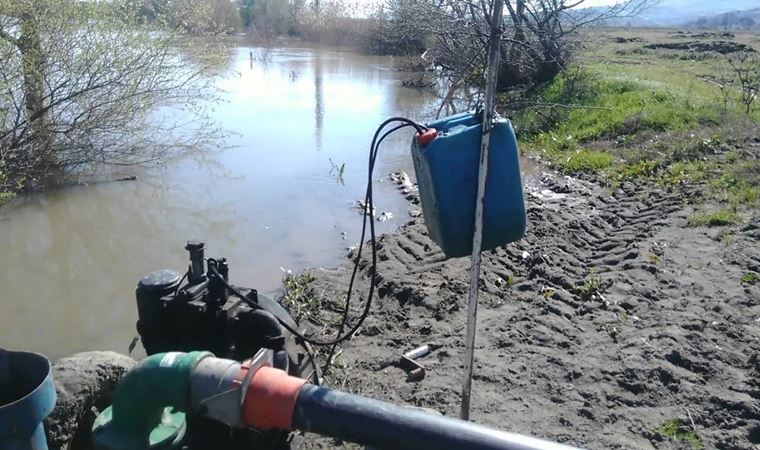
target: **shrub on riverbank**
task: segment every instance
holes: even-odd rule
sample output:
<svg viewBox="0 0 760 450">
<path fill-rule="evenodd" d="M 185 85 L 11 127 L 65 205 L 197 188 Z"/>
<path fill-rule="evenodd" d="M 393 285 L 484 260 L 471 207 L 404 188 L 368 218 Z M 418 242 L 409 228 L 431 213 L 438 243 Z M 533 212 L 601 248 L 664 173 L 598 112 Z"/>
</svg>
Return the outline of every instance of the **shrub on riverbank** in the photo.
<svg viewBox="0 0 760 450">
<path fill-rule="evenodd" d="M 241 20 L 239 9 L 236 4 L 228 0 L 143 0 L 138 11 L 138 15 L 145 20 L 162 23 L 185 32 L 197 35 L 202 35 L 224 33 L 232 33 L 240 28 Z"/>
<path fill-rule="evenodd" d="M 105 165 L 127 165 L 161 161 L 188 147 L 205 144 L 212 128 L 198 100 L 214 100 L 214 92 L 202 76 L 202 67 L 178 53 L 176 34 L 141 19 L 135 4 L 128 0 L 103 3 L 72 0 L 0 0 L 0 61 L 0 162 L 4 175 L 0 183 L 0 193 L 56 185 L 70 176 L 92 171 Z M 155 110 L 172 106 L 173 113 L 157 117 Z"/>
<path fill-rule="evenodd" d="M 299 17 L 298 21 L 290 24 L 288 34 L 306 41 L 333 46 L 348 46 L 360 49 L 368 33 L 369 23 L 367 19 L 349 17 L 338 13 L 323 12 L 317 13 L 312 11 Z"/>
<path fill-rule="evenodd" d="M 414 1 L 394 0 L 389 0 L 388 5 L 379 7 L 369 18 L 369 26 L 362 41 L 363 50 L 368 53 L 374 54 L 404 56 L 415 55 L 421 55 L 431 44 L 429 34 L 424 26 L 419 22 L 420 17 L 425 17 L 424 13 Z"/>
<path fill-rule="evenodd" d="M 0 166 L 0 207 L 13 197 L 13 190 L 14 192 L 13 186 L 9 183 L 7 178 L 3 172 Z"/>
</svg>

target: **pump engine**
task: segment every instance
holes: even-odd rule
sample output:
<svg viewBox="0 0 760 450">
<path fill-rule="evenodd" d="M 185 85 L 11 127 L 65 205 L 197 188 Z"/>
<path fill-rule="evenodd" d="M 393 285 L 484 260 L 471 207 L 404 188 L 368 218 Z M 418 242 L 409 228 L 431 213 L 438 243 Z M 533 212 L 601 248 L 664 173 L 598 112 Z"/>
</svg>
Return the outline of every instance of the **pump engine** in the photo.
<svg viewBox="0 0 760 450">
<path fill-rule="evenodd" d="M 229 264 L 225 258 L 204 258 L 205 242 L 190 240 L 184 248 L 189 252 L 190 264 L 184 276 L 173 270 L 161 270 L 149 273 L 139 281 L 136 293 L 138 312 L 137 330 L 148 355 L 170 351 L 209 351 L 220 357 L 241 361 L 253 357 L 261 347 L 275 351 L 275 367 L 288 371 L 291 375 L 307 378 L 317 375 L 308 344 L 300 341 L 280 325 L 280 320 L 286 323 L 293 329 L 297 329 L 295 322 L 278 302 L 250 288 L 235 288 L 249 300 L 245 301 L 230 295 Z"/>
<path fill-rule="evenodd" d="M 229 283 L 229 264 L 225 258 L 205 258 L 205 242 L 191 239 L 185 247 L 189 254 L 190 264 L 185 274 L 168 269 L 151 272 L 141 279 L 136 290 L 138 314 L 137 330 L 147 355 L 173 351 L 186 352 L 202 350 L 211 352 L 219 357 L 242 361 L 251 358 L 261 349 L 271 349 L 274 353 L 273 366 L 286 371 L 291 375 L 319 382 L 319 370 L 309 344 L 300 340 L 281 325 L 282 321 L 295 331 L 297 325 L 279 302 L 250 288 L 237 287 Z M 188 435 L 197 437 L 192 448 L 288 448 L 288 433 L 273 432 L 257 433 L 246 430 L 233 430 L 221 424 L 199 417 L 188 416 Z M 233 289 L 243 296 L 231 295 Z"/>
</svg>

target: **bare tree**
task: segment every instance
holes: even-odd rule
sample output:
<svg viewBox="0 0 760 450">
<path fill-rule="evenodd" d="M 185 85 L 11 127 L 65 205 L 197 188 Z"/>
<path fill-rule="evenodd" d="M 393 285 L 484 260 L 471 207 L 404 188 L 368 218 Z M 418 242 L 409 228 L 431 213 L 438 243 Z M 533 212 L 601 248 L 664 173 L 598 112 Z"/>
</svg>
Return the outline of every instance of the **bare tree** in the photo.
<svg viewBox="0 0 760 450">
<path fill-rule="evenodd" d="M 505 1 L 506 13 L 503 37 L 503 62 L 499 79 L 499 88 L 506 89 L 521 86 L 530 86 L 549 80 L 563 70 L 577 40 L 577 31 L 585 26 L 611 19 L 635 15 L 658 0 L 624 0 L 607 7 L 583 8 L 584 0 L 390 0 L 386 7 L 399 18 L 408 17 L 415 18 L 413 26 L 432 39 L 432 55 L 436 63 L 453 75 L 455 80 L 473 76 L 479 79 L 484 67 L 486 42 L 488 38 L 489 16 L 494 1 Z"/>
<path fill-rule="evenodd" d="M 729 67 L 722 67 L 713 78 L 709 79 L 709 81 L 717 86 L 719 90 L 722 108 L 722 113 L 728 113 L 728 107 L 736 87 L 735 85 L 736 81 L 734 74 L 733 69 Z"/>
<path fill-rule="evenodd" d="M 760 91 L 760 59 L 755 51 L 742 51 L 727 56 L 727 60 L 733 71 L 735 78 L 739 82 L 740 96 L 740 101 L 745 107 L 745 113 L 749 115 L 752 111 L 752 106 Z"/>
<path fill-rule="evenodd" d="M 501 86 L 505 86 L 548 81 L 563 70 L 576 43 L 577 31 L 582 27 L 600 23 L 610 19 L 637 15 L 645 8 L 653 4 L 654 0 L 624 0 L 607 7 L 583 8 L 584 0 L 505 0 L 511 21 L 507 22 L 507 26 L 512 28 L 512 34 L 505 33 L 507 63 L 503 66 Z"/>
<path fill-rule="evenodd" d="M 4 180 L 0 191 L 56 181 L 69 174 L 93 169 L 100 164 L 131 164 L 160 160 L 174 154 L 178 149 L 199 144 L 208 135 L 198 132 L 209 127 L 202 105 L 214 97 L 197 63 L 182 59 L 176 48 L 176 37 L 169 31 L 140 23 L 134 1 L 86 2 L 74 0 L 0 0 L 0 124 L 0 167 Z"/>
<path fill-rule="evenodd" d="M 370 28 L 366 36 L 364 44 L 365 50 L 371 53 L 397 55 L 421 54 L 425 49 L 426 44 L 425 39 L 427 33 L 419 29 L 423 26 L 424 20 L 420 20 L 424 11 L 415 1 L 403 0 L 388 0 L 386 4 L 382 4 L 370 17 Z"/>
</svg>

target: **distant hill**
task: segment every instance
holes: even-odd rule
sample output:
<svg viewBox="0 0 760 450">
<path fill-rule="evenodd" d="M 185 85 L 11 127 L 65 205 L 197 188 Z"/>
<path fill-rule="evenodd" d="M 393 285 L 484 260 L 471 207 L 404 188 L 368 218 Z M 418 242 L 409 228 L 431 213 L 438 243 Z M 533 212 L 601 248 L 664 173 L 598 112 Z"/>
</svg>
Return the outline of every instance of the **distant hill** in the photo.
<svg viewBox="0 0 760 450">
<path fill-rule="evenodd" d="M 696 20 L 685 24 L 689 27 L 702 28 L 714 28 L 726 30 L 736 30 L 734 29 L 747 30 L 760 29 L 760 8 L 750 9 L 752 10 L 738 11 L 733 11 L 711 16 L 702 16 Z"/>
<path fill-rule="evenodd" d="M 723 27 L 723 21 L 731 22 L 733 28 L 740 28 L 739 19 L 745 26 L 754 27 L 760 22 L 757 17 L 758 11 L 758 0 L 727 0 L 723 1 L 709 0 L 663 0 L 657 6 L 649 8 L 636 17 L 614 19 L 606 22 L 610 26 L 629 26 L 640 27 L 644 26 L 657 27 L 680 26 Z M 751 25 L 749 19 L 755 22 Z"/>
</svg>

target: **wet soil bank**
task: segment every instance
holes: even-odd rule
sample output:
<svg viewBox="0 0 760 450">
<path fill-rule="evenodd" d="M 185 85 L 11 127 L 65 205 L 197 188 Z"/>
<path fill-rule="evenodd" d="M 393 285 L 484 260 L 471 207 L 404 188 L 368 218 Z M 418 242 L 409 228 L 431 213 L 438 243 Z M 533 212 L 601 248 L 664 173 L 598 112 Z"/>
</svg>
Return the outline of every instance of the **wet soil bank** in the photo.
<svg viewBox="0 0 760 450">
<path fill-rule="evenodd" d="M 473 420 L 509 431 L 533 435 L 592 449 L 669 449 L 708 448 L 744 450 L 760 444 L 760 285 L 741 282 L 747 272 L 760 272 L 760 214 L 747 213 L 743 224 L 728 228 L 690 228 L 685 225 L 694 208 L 690 201 L 699 195 L 699 188 L 682 187 L 673 192 L 627 183 L 611 192 L 591 182 L 546 175 L 538 187 L 527 192 L 529 228 L 524 240 L 484 254 L 482 274 L 473 400 Z M 459 410 L 469 258 L 446 260 L 428 237 L 421 216 L 379 241 L 378 289 L 372 313 L 358 335 L 344 347 L 328 384 L 384 400 L 430 408 L 455 417 Z M 315 271 L 314 291 L 324 297 L 321 321 L 330 316 L 344 294 L 350 273 L 349 263 L 334 271 Z M 436 349 L 421 360 L 428 372 L 422 381 L 407 383 L 405 373 L 387 362 L 426 342 Z M 368 266 L 364 260 L 356 298 L 364 299 Z M 680 441 L 666 436 L 669 422 L 679 424 Z M 340 447 L 340 442 L 312 440 L 315 447 Z M 699 441 L 684 437 L 696 432 Z"/>
</svg>

